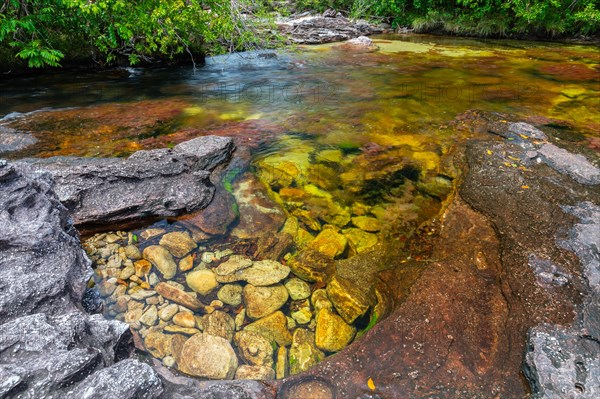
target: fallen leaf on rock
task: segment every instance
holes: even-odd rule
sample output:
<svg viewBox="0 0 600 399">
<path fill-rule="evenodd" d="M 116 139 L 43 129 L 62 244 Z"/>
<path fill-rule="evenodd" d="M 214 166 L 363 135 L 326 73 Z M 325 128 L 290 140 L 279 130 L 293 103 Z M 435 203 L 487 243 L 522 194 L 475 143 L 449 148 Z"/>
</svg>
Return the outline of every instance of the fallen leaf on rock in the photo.
<svg viewBox="0 0 600 399">
<path fill-rule="evenodd" d="M 374 391 L 376 388 L 374 382 L 372 378 L 369 378 L 367 382 L 368 387 L 372 390 Z"/>
</svg>

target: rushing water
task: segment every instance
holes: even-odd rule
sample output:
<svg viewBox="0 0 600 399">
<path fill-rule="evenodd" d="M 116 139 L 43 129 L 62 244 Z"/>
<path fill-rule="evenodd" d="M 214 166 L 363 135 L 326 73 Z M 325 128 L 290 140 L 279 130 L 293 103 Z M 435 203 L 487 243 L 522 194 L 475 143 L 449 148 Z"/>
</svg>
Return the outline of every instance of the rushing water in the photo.
<svg viewBox="0 0 600 399">
<path fill-rule="evenodd" d="M 293 298 L 278 307 L 287 314 L 289 331 L 304 331 L 295 335 L 288 359 L 292 372 L 297 372 L 346 345 L 350 339 L 385 315 L 382 297 L 386 289 L 363 283 L 377 295 L 365 300 L 366 308 L 353 315 L 336 295 L 353 295 L 352 278 L 327 271 L 334 259 L 349 259 L 338 268 L 361 278 L 390 265 L 363 256 L 374 252 L 383 260 L 390 247 L 395 251 L 442 208 L 443 201 L 452 190 L 454 170 L 441 162 L 453 144 L 467 133 L 452 123 L 458 115 L 470 109 L 507 113 L 542 124 L 567 127 L 566 137 L 591 153 L 600 150 L 600 49 L 591 46 L 503 41 L 486 41 L 423 36 L 380 36 L 374 41 L 380 50 L 372 52 L 345 49 L 333 44 L 274 53 L 267 51 L 211 58 L 201 68 L 127 69 L 91 74 L 66 73 L 0 82 L 0 115 L 8 115 L 1 123 L 16 129 L 33 133 L 39 142 L 8 157 L 69 155 L 86 156 L 125 156 L 137 150 L 170 146 L 201 135 L 214 134 L 234 137 L 238 145 L 250 148 L 250 169 L 225 173 L 224 188 L 235 196 L 241 213 L 259 191 L 267 197 L 257 208 L 279 207 L 285 216 L 274 230 L 288 234 L 293 244 L 278 260 L 291 267 L 293 273 L 307 282 L 311 293 L 328 291 L 324 298 Z M 162 311 L 169 303 L 136 290 L 153 288 L 162 280 L 138 259 L 147 246 L 167 245 L 160 234 L 137 229 L 134 233 L 93 237 L 86 246 L 98 268 L 95 279 L 107 301 L 106 314 L 129 321 L 146 341 L 159 342 L 154 314 L 140 319 L 153 305 Z M 201 248 L 176 256 L 180 272 L 170 279 L 181 289 L 194 285 L 189 274 L 210 275 L 217 264 L 231 255 L 250 256 L 250 249 L 263 244 L 257 233 L 240 222 L 227 237 L 201 239 Z M 334 302 L 333 321 L 339 313 L 348 324 L 341 341 L 319 345 L 318 307 L 329 300 Z M 245 317 L 239 302 L 222 303 L 214 290 L 201 295 L 206 305 L 228 314 L 238 331 L 262 316 Z M 178 328 L 167 322 L 172 334 L 193 335 L 196 321 L 182 317 Z M 170 366 L 179 365 L 179 359 L 153 347 L 152 353 Z M 189 224 L 158 225 L 170 231 L 187 231 Z M 134 306 L 115 295 L 137 296 L 143 303 Z M 222 279 L 220 289 L 241 290 Z M 278 365 L 284 353 L 270 354 Z M 308 356 L 304 366 L 298 366 L 298 356 Z M 122 288 L 106 286 L 111 277 Z M 309 340 L 315 330 L 318 349 Z M 218 322 L 204 319 L 204 328 Z M 290 343 L 285 340 L 276 344 L 285 349 Z M 235 347 L 242 358 L 245 348 Z M 277 369 L 278 377 L 287 372 Z"/>
</svg>

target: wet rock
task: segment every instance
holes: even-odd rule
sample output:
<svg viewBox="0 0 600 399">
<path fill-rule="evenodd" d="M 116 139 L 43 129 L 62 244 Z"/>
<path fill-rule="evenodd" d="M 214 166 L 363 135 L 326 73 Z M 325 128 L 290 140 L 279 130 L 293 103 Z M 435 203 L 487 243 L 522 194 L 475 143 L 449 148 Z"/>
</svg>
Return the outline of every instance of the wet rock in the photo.
<svg viewBox="0 0 600 399">
<path fill-rule="evenodd" d="M 160 245 L 168 250 L 174 256 L 178 258 L 182 258 L 197 247 L 197 245 L 195 242 L 187 232 L 172 232 L 166 234 L 162 236 L 160 241 Z"/>
<path fill-rule="evenodd" d="M 164 332 L 174 334 L 180 334 L 190 336 L 196 335 L 196 334 L 200 333 L 200 330 L 196 329 L 196 328 L 184 327 L 177 325 L 168 325 L 164 327 Z"/>
<path fill-rule="evenodd" d="M 151 269 L 152 265 L 148 260 L 142 259 L 143 260 L 139 260 L 134 263 L 135 272 L 136 276 L 141 277 L 143 277 L 149 274 Z"/>
<path fill-rule="evenodd" d="M 160 310 L 158 315 L 161 320 L 166 321 L 170 321 L 179 311 L 179 306 L 175 304 L 170 304 Z"/>
<path fill-rule="evenodd" d="M 378 219 L 366 216 L 356 216 L 352 218 L 352 224 L 362 230 L 369 232 L 376 232 L 381 230 L 381 225 Z"/>
<path fill-rule="evenodd" d="M 162 149 L 136 152 L 127 159 L 109 158 L 103 159 L 95 158 L 58 157 L 26 161 L 40 169 L 48 171 L 56 181 L 56 191 L 61 201 L 70 211 L 76 224 L 105 223 L 113 223 L 146 218 L 150 216 L 174 216 L 183 212 L 205 207 L 211 200 L 214 190 L 209 181 L 209 171 L 228 159 L 233 149 L 232 139 L 212 136 L 204 136 L 179 144 L 172 149 Z"/>
<path fill-rule="evenodd" d="M 231 316 L 224 312 L 216 310 L 216 311 L 204 316 L 202 320 L 203 329 L 204 333 L 215 336 L 221 337 L 229 341 L 232 340 L 235 333 L 235 321 Z"/>
<path fill-rule="evenodd" d="M 179 364 L 179 369 L 183 372 L 194 376 L 212 379 L 232 379 L 238 366 L 238 359 L 229 341 L 223 338 L 203 333 L 200 333 L 193 336 L 186 341 L 182 349 Z"/>
<path fill-rule="evenodd" d="M 544 144 L 538 151 L 540 158 L 551 167 L 561 173 L 566 174 L 581 184 L 592 185 L 600 184 L 600 169 L 591 164 L 583 155 L 573 154 L 568 151 L 551 144 Z"/>
<path fill-rule="evenodd" d="M 156 295 L 157 294 L 156 292 L 151 290 L 147 290 L 137 287 L 136 287 L 129 290 L 128 294 L 131 298 L 132 299 L 139 301 L 143 301 L 146 299 Z"/>
<path fill-rule="evenodd" d="M 309 245 L 310 248 L 315 250 L 330 258 L 334 258 L 340 256 L 345 251 L 347 244 L 347 238 L 332 229 L 326 229 L 317 235 L 317 236 Z"/>
<path fill-rule="evenodd" d="M 187 328 L 195 328 L 196 324 L 196 322 L 193 314 L 189 312 L 178 312 L 172 319 L 173 323 L 176 325 Z"/>
<path fill-rule="evenodd" d="M 514 123 L 508 123 L 508 132 L 521 136 L 525 136 L 525 137 L 537 140 L 542 140 L 544 141 L 548 139 L 547 135 L 543 132 L 535 127 L 527 123 L 523 122 L 518 122 Z M 514 135 L 510 137 L 515 138 Z"/>
<path fill-rule="evenodd" d="M 255 332 L 261 335 L 270 341 L 280 346 L 285 346 L 290 345 L 292 341 L 292 337 L 287 327 L 287 317 L 280 311 L 276 311 L 270 315 L 256 321 L 248 325 L 244 329 L 244 331 Z"/>
<path fill-rule="evenodd" d="M 359 317 L 366 313 L 371 305 L 371 300 L 365 295 L 365 291 L 350 281 L 336 276 L 331 280 L 326 289 L 328 296 L 337 311 L 348 324 L 352 323 Z"/>
<path fill-rule="evenodd" d="M 215 273 L 211 270 L 206 269 L 204 270 L 199 270 L 191 272 L 186 275 L 186 282 L 189 287 L 194 291 L 198 293 L 203 296 L 210 294 L 219 284 L 216 279 Z"/>
<path fill-rule="evenodd" d="M 526 366 L 524 370 L 527 377 L 532 383 L 532 387 L 536 396 L 540 398 L 563 398 L 567 397 L 582 398 L 594 398 L 600 396 L 600 344 L 596 341 L 579 336 L 569 329 L 556 326 L 542 325 L 531 330 L 528 337 L 529 343 L 525 360 Z"/>
<path fill-rule="evenodd" d="M 33 136 L 33 135 L 0 125 L 0 154 L 9 152 L 18 151 L 33 145 L 39 141 Z"/>
<path fill-rule="evenodd" d="M 325 382 L 319 379 L 311 378 L 306 379 L 302 379 L 298 382 L 293 383 L 283 388 L 287 394 L 285 395 L 286 399 L 301 399 L 305 398 L 318 399 L 332 399 L 336 398 L 335 389 Z M 365 399 L 361 396 L 355 399 Z M 370 397 L 367 399 L 376 399 Z"/>
<path fill-rule="evenodd" d="M 125 256 L 129 259 L 134 260 L 138 260 L 142 259 L 142 255 L 137 246 L 133 245 L 129 245 L 124 248 L 124 250 Z"/>
<path fill-rule="evenodd" d="M 256 286 L 266 286 L 275 284 L 286 278 L 290 272 L 290 268 L 278 262 L 271 260 L 255 261 L 251 266 L 239 270 L 232 274 L 223 276 L 223 275 L 218 274 L 222 272 L 217 267 L 217 281 L 222 282 L 233 282 L 242 280 Z"/>
<path fill-rule="evenodd" d="M 325 355 L 315 345 L 315 335 L 306 329 L 299 328 L 294 331 L 292 346 L 289 351 L 289 370 L 290 374 L 296 374 L 305 371 L 309 369 L 324 359 Z"/>
<path fill-rule="evenodd" d="M 292 42 L 300 44 L 315 44 L 342 41 L 361 36 L 372 34 L 382 30 L 363 21 L 359 21 L 353 22 L 341 16 L 331 18 L 320 16 L 305 16 L 297 19 L 284 20 L 278 23 L 279 29 L 285 34 L 289 36 Z"/>
<path fill-rule="evenodd" d="M 182 218 L 186 226 L 193 226 L 210 235 L 223 235 L 227 233 L 230 227 L 238 217 L 238 207 L 232 194 L 225 190 L 222 185 L 218 184 L 213 199 L 207 207 L 197 212 L 187 215 Z"/>
<path fill-rule="evenodd" d="M 215 270 L 218 275 L 224 276 L 233 274 L 238 271 L 252 266 L 253 262 L 252 260 L 239 256 L 232 256 L 226 261 L 220 264 Z"/>
<path fill-rule="evenodd" d="M 276 378 L 281 379 L 287 377 L 289 373 L 288 353 L 288 349 L 285 347 L 279 347 L 277 352 L 276 363 Z"/>
<path fill-rule="evenodd" d="M 253 365 L 266 366 L 271 367 L 273 364 L 273 347 L 270 341 L 258 333 L 245 330 L 246 331 L 241 331 L 235 334 L 235 343 L 238 348 L 241 358 L 246 362 Z"/>
<path fill-rule="evenodd" d="M 307 248 L 288 261 L 288 266 L 290 267 L 294 274 L 306 281 L 317 282 L 327 281 L 333 274 L 335 268 L 333 259 L 315 250 Z"/>
<path fill-rule="evenodd" d="M 231 306 L 239 306 L 242 302 L 242 293 L 243 287 L 238 284 L 226 284 L 217 292 L 217 296 L 222 302 Z"/>
<path fill-rule="evenodd" d="M 322 350 L 328 352 L 336 352 L 341 350 L 347 346 L 352 340 L 355 334 L 355 329 L 351 326 L 345 323 L 343 319 L 328 309 L 323 309 L 318 312 L 316 319 L 315 342 L 317 347 Z"/>
<path fill-rule="evenodd" d="M 19 166 L 0 160 L 0 246 L 2 253 L 0 257 L 0 280 L 3 287 L 0 291 L 0 322 L 4 322 L 19 316 L 48 310 L 50 314 L 63 312 L 65 305 L 71 303 L 70 298 L 81 298 L 85 288 L 85 283 L 91 275 L 88 260 L 80 246 L 77 234 L 72 225 L 67 210 L 60 203 L 52 190 L 53 183 L 49 176 L 33 170 L 25 165 Z M 34 284 L 28 276 L 35 276 Z"/>
<path fill-rule="evenodd" d="M 105 320 L 101 315 L 89 315 L 81 312 L 79 303 L 91 273 L 89 262 L 82 249 L 68 213 L 52 190 L 53 183 L 47 174 L 32 170 L 26 165 L 16 166 L 0 160 L 0 246 L 2 254 L 0 259 L 0 353 L 2 366 L 0 370 L 0 390 L 8 390 L 7 395 L 17 394 L 23 397 L 41 397 L 56 398 L 83 397 L 84 387 L 91 397 L 131 398 L 143 391 L 147 398 L 158 397 L 161 392 L 161 382 L 151 368 L 138 362 L 128 361 L 112 366 L 117 357 L 127 353 L 127 323 Z M 113 377 L 111 383 L 117 384 L 117 388 L 109 388 L 110 395 L 104 396 L 97 387 L 115 368 L 124 373 Z M 129 386 L 125 392 L 120 386 Z"/>
<path fill-rule="evenodd" d="M 271 367 L 252 365 L 242 365 L 236 370 L 235 378 L 241 380 L 271 380 L 275 379 L 275 371 Z"/>
<path fill-rule="evenodd" d="M 155 237 L 159 236 L 165 233 L 167 231 L 161 228 L 149 228 L 140 233 L 140 237 L 144 239 L 144 240 L 148 240 Z"/>
<path fill-rule="evenodd" d="M 147 260 L 151 262 L 162 274 L 165 279 L 172 279 L 176 275 L 177 271 L 177 265 L 174 260 L 172 256 L 166 248 L 157 245 L 153 245 L 145 248 L 143 252 L 143 257 Z"/>
<path fill-rule="evenodd" d="M 342 230 L 344 235 L 347 239 L 353 249 L 359 254 L 367 251 L 373 247 L 378 243 L 378 238 L 376 234 L 368 233 L 360 229 L 352 228 Z"/>
<path fill-rule="evenodd" d="M 253 319 L 259 319 L 276 311 L 282 307 L 287 301 L 289 297 L 288 291 L 284 286 L 280 284 L 264 287 L 257 287 L 251 284 L 247 284 L 243 289 L 243 298 L 247 314 L 247 316 Z"/>
<path fill-rule="evenodd" d="M 311 294 L 311 290 L 309 285 L 304 281 L 298 278 L 294 277 L 286 281 L 284 284 L 289 293 L 292 300 L 302 300 L 308 298 Z"/>
<path fill-rule="evenodd" d="M 246 174 L 234 184 L 233 193 L 237 203 L 239 211 L 239 221 L 231 233 L 233 235 L 243 239 L 247 238 L 258 237 L 269 232 L 276 234 L 285 222 L 286 216 L 281 207 L 269 197 L 263 184 L 252 174 Z"/>
<path fill-rule="evenodd" d="M 161 396 L 163 391 L 161 382 L 159 378 L 149 365 L 145 364 L 133 359 L 126 359 L 112 366 L 93 374 L 85 379 L 73 389 L 73 388 L 63 397 L 69 399 L 79 399 L 83 398 L 96 399 L 116 399 L 157 398 Z"/>
<path fill-rule="evenodd" d="M 185 272 L 190 270 L 193 268 L 194 258 L 192 255 L 189 255 L 180 260 L 178 267 L 180 272 Z"/>
<path fill-rule="evenodd" d="M 158 317 L 158 313 L 156 305 L 152 305 L 144 312 L 139 320 L 140 322 L 141 323 L 147 326 L 152 326 L 157 323 Z"/>
<path fill-rule="evenodd" d="M 333 305 L 329 299 L 327 293 L 325 289 L 317 289 L 312 293 L 311 298 L 311 302 L 317 314 L 321 309 L 326 309 L 333 310 Z"/>
<path fill-rule="evenodd" d="M 172 340 L 174 336 L 169 334 L 164 334 L 159 331 L 151 331 L 144 337 L 144 346 L 149 353 L 153 356 L 158 358 L 162 358 L 172 354 Z"/>
<path fill-rule="evenodd" d="M 310 323 L 312 319 L 313 314 L 311 311 L 309 306 L 303 306 L 298 310 L 291 313 L 292 318 L 297 324 L 302 325 Z"/>
<path fill-rule="evenodd" d="M 155 289 L 158 294 L 171 301 L 181 305 L 189 309 L 194 311 L 198 311 L 204 308 L 204 305 L 195 298 L 194 298 L 183 290 L 179 288 L 169 284 L 162 282 L 156 286 Z"/>
</svg>

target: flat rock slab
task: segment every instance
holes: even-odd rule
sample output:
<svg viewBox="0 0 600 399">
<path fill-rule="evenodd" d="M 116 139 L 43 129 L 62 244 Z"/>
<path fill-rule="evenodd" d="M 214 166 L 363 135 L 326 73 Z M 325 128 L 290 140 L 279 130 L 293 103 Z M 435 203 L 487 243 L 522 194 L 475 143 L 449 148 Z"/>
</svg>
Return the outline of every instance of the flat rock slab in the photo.
<svg viewBox="0 0 600 399">
<path fill-rule="evenodd" d="M 194 139 L 180 144 L 171 149 L 162 149 L 136 152 L 126 159 L 108 158 L 55 157 L 44 159 L 29 159 L 24 161 L 43 172 L 48 172 L 56 183 L 55 190 L 60 200 L 70 212 L 76 225 L 86 225 L 107 224 L 141 219 L 151 217 L 167 217 L 205 207 L 211 200 L 215 190 L 209 180 L 210 171 L 223 162 L 228 160 L 233 149 L 233 143 L 231 139 L 213 136 L 207 136 Z"/>
<path fill-rule="evenodd" d="M 564 149 L 558 147 L 552 144 L 544 144 L 538 151 L 540 158 L 547 164 L 559 172 L 566 174 L 581 184 L 592 185 L 600 184 L 600 169 L 595 166 L 587 160 L 584 156 L 571 153 Z"/>
<path fill-rule="evenodd" d="M 278 24 L 279 29 L 285 34 L 289 36 L 292 42 L 299 44 L 317 44 L 344 41 L 362 36 L 380 33 L 382 30 L 364 21 L 352 21 L 340 15 L 331 17 L 327 16 L 313 16 L 309 15 L 303 17 L 281 21 Z"/>
<path fill-rule="evenodd" d="M 21 150 L 34 144 L 38 141 L 34 136 L 28 133 L 18 131 L 14 129 L 5 127 L 6 126 L 0 126 L 0 154 L 10 152 Z"/>
</svg>

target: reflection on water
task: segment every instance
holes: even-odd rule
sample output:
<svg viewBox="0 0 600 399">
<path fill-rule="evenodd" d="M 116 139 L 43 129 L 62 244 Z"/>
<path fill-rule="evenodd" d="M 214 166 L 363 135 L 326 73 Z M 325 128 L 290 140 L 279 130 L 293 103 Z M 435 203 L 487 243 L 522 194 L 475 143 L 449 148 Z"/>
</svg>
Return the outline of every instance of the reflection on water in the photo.
<svg viewBox="0 0 600 399">
<path fill-rule="evenodd" d="M 211 134 L 231 136 L 250 151 L 249 168 L 224 170 L 219 200 L 227 234 L 215 233 L 196 217 L 139 231 L 94 236 L 85 244 L 97 267 L 95 281 L 106 303 L 105 314 L 130 322 L 148 351 L 167 365 L 193 375 L 210 378 L 272 378 L 306 370 L 327 355 L 338 352 L 391 310 L 385 284 L 376 273 L 414 254 L 406 245 L 414 234 L 431 234 L 436 230 L 433 222 L 453 188 L 457 173 L 445 159 L 452 145 L 469 130 L 452 129 L 454 117 L 470 109 L 510 113 L 548 125 L 568 127 L 561 137 L 599 151 L 600 50 L 594 47 L 538 43 L 486 41 L 422 36 L 382 36 L 374 40 L 381 50 L 374 52 L 349 51 L 332 44 L 307 48 L 291 53 L 260 52 L 211 58 L 196 74 L 189 68 L 111 71 L 98 74 L 64 74 L 1 83 L 0 114 L 36 112 L 14 116 L 3 122 L 6 126 L 36 135 L 38 143 L 9 157 L 69 155 L 88 156 L 125 156 L 137 150 L 169 146 L 198 136 Z M 200 332 L 224 339 L 214 344 L 229 354 L 223 376 L 195 368 L 190 354 L 206 349 L 207 340 L 189 339 Z"/>
</svg>

